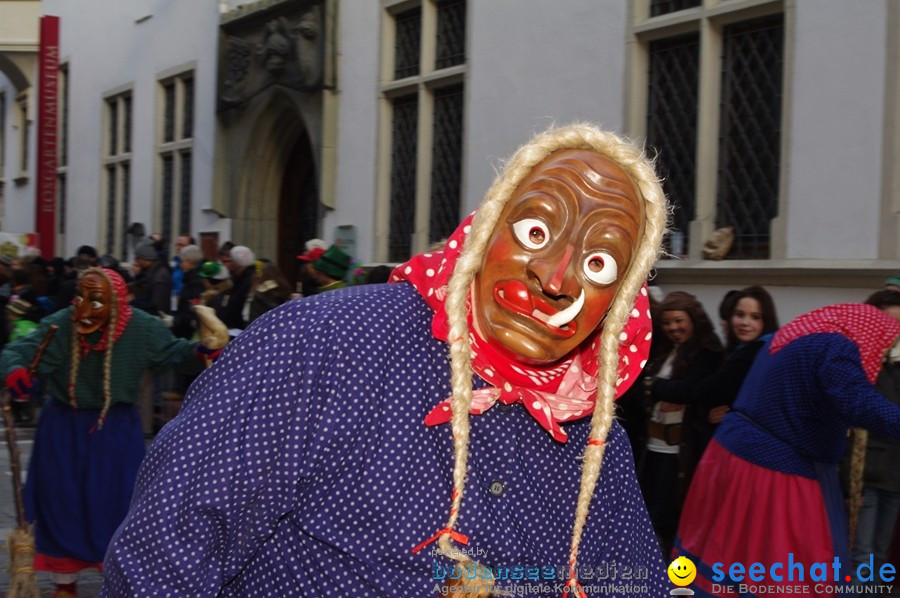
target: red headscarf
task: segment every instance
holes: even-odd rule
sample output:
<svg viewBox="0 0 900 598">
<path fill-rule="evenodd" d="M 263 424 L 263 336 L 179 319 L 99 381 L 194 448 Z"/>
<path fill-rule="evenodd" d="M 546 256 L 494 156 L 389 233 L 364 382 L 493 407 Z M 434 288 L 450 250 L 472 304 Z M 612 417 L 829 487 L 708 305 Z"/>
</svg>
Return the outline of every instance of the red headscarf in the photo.
<svg viewBox="0 0 900 598">
<path fill-rule="evenodd" d="M 101 275 L 111 283 L 112 297 L 116 304 L 116 320 L 113 324 L 114 328 L 112 341 L 115 343 L 120 338 L 132 315 L 132 309 L 128 301 L 128 291 L 126 283 L 120 274 L 114 270 L 106 268 L 90 268 L 83 273 L 82 277 L 92 273 Z M 82 354 L 86 355 L 89 350 L 101 351 L 106 349 L 108 340 L 105 330 L 111 324 L 107 323 L 101 331 L 100 340 L 96 345 L 89 345 L 85 339 L 81 337 Z"/>
<path fill-rule="evenodd" d="M 470 345 L 473 351 L 473 369 L 490 387 L 474 391 L 470 414 L 481 415 L 498 401 L 508 404 L 521 402 L 536 420 L 558 441 L 565 442 L 568 437 L 558 424 L 576 420 L 593 412 L 597 381 L 600 327 L 560 362 L 546 367 L 525 365 L 507 358 L 491 347 L 475 333 L 469 312 Z M 449 327 L 445 304 L 447 285 L 471 227 L 473 212 L 449 237 L 443 250 L 417 255 L 394 269 L 389 282 L 407 281 L 418 291 L 434 312 L 432 331 L 436 339 L 448 341 Z M 637 378 L 648 357 L 652 330 L 646 286 L 641 288 L 620 339 L 616 398 L 622 395 Z M 436 425 L 449 422 L 452 414 L 449 397 L 435 407 L 425 418 L 426 425 Z"/>
<path fill-rule="evenodd" d="M 877 308 L 868 304 L 851 303 L 826 306 L 799 316 L 780 329 L 774 337 L 769 349 L 773 355 L 793 341 L 804 336 L 819 333 L 838 333 L 852 341 L 859 349 L 863 369 L 869 381 L 874 384 L 881 369 L 885 353 L 894 343 L 900 335 L 900 323 Z"/>
</svg>

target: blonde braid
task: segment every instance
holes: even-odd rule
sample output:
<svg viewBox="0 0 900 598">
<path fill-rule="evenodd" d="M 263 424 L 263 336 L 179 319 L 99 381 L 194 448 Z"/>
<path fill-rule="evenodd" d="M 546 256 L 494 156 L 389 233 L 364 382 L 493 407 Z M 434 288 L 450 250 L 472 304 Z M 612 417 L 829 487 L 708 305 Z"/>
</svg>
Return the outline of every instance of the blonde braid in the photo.
<svg viewBox="0 0 900 598">
<path fill-rule="evenodd" d="M 645 208 L 644 233 L 637 252 L 605 319 L 601 336 L 600 367 L 597 399 L 591 423 L 590 442 L 586 449 L 570 550 L 570 578 L 574 577 L 579 546 L 590 503 L 600 471 L 604 450 L 603 443 L 612 424 L 618 362 L 619 335 L 624 327 L 635 298 L 657 257 L 668 217 L 665 198 L 651 162 L 636 148 L 614 134 L 586 124 L 575 124 L 539 134 L 515 153 L 492 184 L 472 223 L 472 228 L 448 285 L 446 308 L 449 324 L 452 397 L 452 424 L 454 447 L 453 490 L 452 503 L 447 528 L 452 531 L 458 520 L 464 491 L 467 468 L 469 432 L 469 411 L 472 399 L 472 355 L 469 340 L 467 300 L 471 283 L 483 260 L 484 253 L 506 202 L 530 170 L 554 151 L 565 149 L 590 149 L 615 161 L 631 176 L 643 196 Z M 452 554 L 449 533 L 438 538 L 444 554 Z M 465 563 L 465 555 L 456 558 Z"/>
<path fill-rule="evenodd" d="M 113 345 L 115 341 L 115 334 L 118 311 L 118 298 L 114 290 L 112 282 L 105 273 L 101 273 L 109 283 L 111 292 L 110 318 L 107 327 L 107 340 L 104 357 L 103 376 L 103 395 L 104 403 L 98 421 L 98 431 L 102 427 L 111 404 L 111 366 L 113 351 Z"/>
<path fill-rule="evenodd" d="M 77 375 L 80 364 L 81 347 L 78 334 L 74 327 L 74 322 L 72 326 L 70 355 L 71 353 L 68 390 L 69 392 L 69 403 L 72 408 L 77 408 L 77 400 L 75 395 L 75 391 L 77 382 Z"/>
</svg>

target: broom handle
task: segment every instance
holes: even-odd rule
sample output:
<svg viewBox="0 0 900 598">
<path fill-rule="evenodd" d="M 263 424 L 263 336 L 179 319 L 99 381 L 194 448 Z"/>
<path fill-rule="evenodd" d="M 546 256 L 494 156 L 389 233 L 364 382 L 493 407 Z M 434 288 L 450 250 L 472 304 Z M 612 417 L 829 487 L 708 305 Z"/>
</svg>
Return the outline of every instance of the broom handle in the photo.
<svg viewBox="0 0 900 598">
<path fill-rule="evenodd" d="M 36 352 L 29 366 L 28 371 L 30 377 L 34 375 L 42 359 L 44 352 L 54 336 L 58 329 L 58 325 L 53 324 L 48 327 L 48 329 L 37 348 Z"/>
<path fill-rule="evenodd" d="M 2 412 L 6 433 L 6 438 L 9 452 L 18 527 L 24 529 L 27 525 L 24 508 L 23 491 L 21 476 L 20 453 L 16 440 L 14 424 L 11 409 L 8 389 L 4 389 L 0 398 L 2 402 Z M 34 375 L 46 349 L 58 329 L 58 325 L 51 325 L 38 346 L 35 354 L 28 368 L 29 375 Z"/>
</svg>

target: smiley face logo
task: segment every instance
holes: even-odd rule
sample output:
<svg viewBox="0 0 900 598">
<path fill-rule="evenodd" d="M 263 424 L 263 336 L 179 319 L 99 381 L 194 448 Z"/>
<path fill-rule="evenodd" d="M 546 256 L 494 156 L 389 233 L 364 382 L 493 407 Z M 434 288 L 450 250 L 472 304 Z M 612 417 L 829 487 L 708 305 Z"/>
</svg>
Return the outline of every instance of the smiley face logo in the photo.
<svg viewBox="0 0 900 598">
<path fill-rule="evenodd" d="M 693 562 L 684 556 L 681 556 L 672 561 L 667 570 L 669 578 L 675 586 L 686 586 L 693 582 L 696 576 L 696 568 Z"/>
</svg>

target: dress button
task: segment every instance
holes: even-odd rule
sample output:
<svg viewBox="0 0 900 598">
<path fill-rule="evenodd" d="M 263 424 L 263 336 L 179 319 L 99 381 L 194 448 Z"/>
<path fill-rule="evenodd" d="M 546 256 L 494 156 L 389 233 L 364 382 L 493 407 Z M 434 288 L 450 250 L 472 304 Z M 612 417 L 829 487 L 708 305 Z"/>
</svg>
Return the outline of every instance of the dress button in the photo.
<svg viewBox="0 0 900 598">
<path fill-rule="evenodd" d="M 489 487 L 489 491 L 493 496 L 497 497 L 501 496 L 504 492 L 505 488 L 504 483 L 498 480 L 496 480 L 491 483 Z"/>
<path fill-rule="evenodd" d="M 497 408 L 501 411 L 499 412 L 505 413 L 509 412 L 512 408 L 513 406 L 512 404 L 500 403 Z"/>
</svg>

